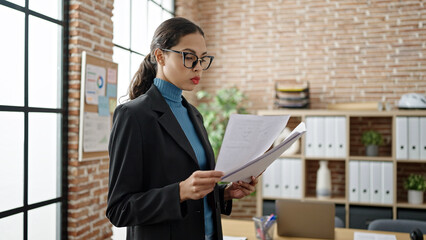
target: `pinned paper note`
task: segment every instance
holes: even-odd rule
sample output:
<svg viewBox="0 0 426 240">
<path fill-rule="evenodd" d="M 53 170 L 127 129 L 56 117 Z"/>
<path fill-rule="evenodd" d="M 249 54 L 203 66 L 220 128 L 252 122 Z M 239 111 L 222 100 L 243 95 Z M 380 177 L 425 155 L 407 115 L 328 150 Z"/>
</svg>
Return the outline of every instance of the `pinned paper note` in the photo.
<svg viewBox="0 0 426 240">
<path fill-rule="evenodd" d="M 116 84 L 117 82 L 117 70 L 115 69 L 108 68 L 108 73 L 107 78 L 108 78 L 107 82 L 111 84 Z"/>
<path fill-rule="evenodd" d="M 115 98 L 117 95 L 117 85 L 115 84 L 107 84 L 107 95 L 108 97 Z"/>
<path fill-rule="evenodd" d="M 110 115 L 109 108 L 109 98 L 105 96 L 99 96 L 98 99 L 98 112 L 99 116 L 108 116 Z"/>
<path fill-rule="evenodd" d="M 114 111 L 117 105 L 117 100 L 114 98 L 110 98 L 109 101 L 109 109 L 110 113 L 114 113 Z"/>
<path fill-rule="evenodd" d="M 99 116 L 98 114 L 90 112 L 85 112 L 83 116 L 84 118 L 83 125 L 84 123 L 83 132 L 83 146 L 84 152 L 92 152 L 107 151 L 108 149 L 109 136 L 111 130 L 110 121 L 111 116 Z"/>
<path fill-rule="evenodd" d="M 89 104 L 94 104 L 94 105 L 98 104 L 98 96 L 105 96 L 106 82 L 105 83 L 106 72 L 105 68 L 89 64 L 87 64 L 86 75 L 85 89 L 86 99 L 86 103 Z"/>
</svg>

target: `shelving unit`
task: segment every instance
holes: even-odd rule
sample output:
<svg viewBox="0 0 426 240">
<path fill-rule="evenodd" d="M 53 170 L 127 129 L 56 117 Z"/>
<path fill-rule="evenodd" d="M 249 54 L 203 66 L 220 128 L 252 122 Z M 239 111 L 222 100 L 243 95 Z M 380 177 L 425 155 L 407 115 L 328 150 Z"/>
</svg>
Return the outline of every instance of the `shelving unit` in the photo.
<svg viewBox="0 0 426 240">
<path fill-rule="evenodd" d="M 346 152 L 345 156 L 339 157 L 316 157 L 306 156 L 306 150 L 305 146 L 306 134 L 300 142 L 300 153 L 290 156 L 285 156 L 285 158 L 296 158 L 302 160 L 302 181 L 301 185 L 302 189 L 302 200 L 317 201 L 325 201 L 332 202 L 340 206 L 344 206 L 345 212 L 345 216 L 344 220 L 347 227 L 352 227 L 350 223 L 351 217 L 351 210 L 360 208 L 375 209 L 387 216 L 391 213 L 393 219 L 399 218 L 397 213 L 404 212 L 404 217 L 412 211 L 422 211 L 426 216 L 426 204 L 416 205 L 407 204 L 407 191 L 403 189 L 403 182 L 413 168 L 418 173 L 426 173 L 426 159 L 415 160 L 409 159 L 396 159 L 396 117 L 426 117 L 426 111 L 420 110 L 370 111 L 344 111 L 316 110 L 280 109 L 278 110 L 264 110 L 258 111 L 258 115 L 290 115 L 291 117 L 287 126 L 292 129 L 301 121 L 306 122 L 306 117 L 324 117 L 333 116 L 344 117 L 346 120 Z M 393 163 L 393 203 L 350 202 L 349 197 L 349 161 L 388 162 Z M 333 194 L 331 198 L 327 199 L 318 199 L 315 194 L 316 176 L 317 165 L 320 160 L 328 160 L 329 165 L 335 165 L 330 168 L 332 175 L 332 184 L 340 184 L 337 190 L 333 188 Z M 375 157 L 370 157 L 363 155 L 364 148 L 360 140 L 362 132 L 371 129 L 377 130 L 383 135 L 384 141 L 384 145 L 379 148 L 379 156 Z M 263 206 L 264 200 L 271 200 L 280 199 L 280 197 L 263 197 L 262 190 L 262 180 L 261 178 L 257 188 L 257 215 L 263 215 Z M 332 169 L 338 169 L 334 173 Z"/>
</svg>

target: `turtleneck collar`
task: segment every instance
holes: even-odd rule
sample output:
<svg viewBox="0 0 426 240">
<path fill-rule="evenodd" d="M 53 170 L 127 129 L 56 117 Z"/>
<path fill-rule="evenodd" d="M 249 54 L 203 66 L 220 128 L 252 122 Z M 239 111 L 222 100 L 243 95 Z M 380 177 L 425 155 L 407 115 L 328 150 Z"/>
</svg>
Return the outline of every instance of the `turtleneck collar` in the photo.
<svg viewBox="0 0 426 240">
<path fill-rule="evenodd" d="M 182 100 L 182 90 L 171 83 L 168 82 L 159 78 L 154 78 L 154 84 L 158 89 L 164 98 L 173 102 L 181 102 Z"/>
</svg>

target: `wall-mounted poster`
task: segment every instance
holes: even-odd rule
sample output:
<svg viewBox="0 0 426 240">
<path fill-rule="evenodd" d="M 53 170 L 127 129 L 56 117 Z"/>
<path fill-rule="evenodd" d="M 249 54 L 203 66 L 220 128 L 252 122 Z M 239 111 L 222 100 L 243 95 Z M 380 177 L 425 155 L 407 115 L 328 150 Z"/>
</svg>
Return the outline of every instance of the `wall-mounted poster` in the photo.
<svg viewBox="0 0 426 240">
<path fill-rule="evenodd" d="M 104 157 L 108 157 L 108 145 L 110 132 L 112 125 L 112 115 L 117 103 L 116 99 L 117 95 L 117 82 L 118 64 L 111 61 L 90 55 L 84 51 L 82 54 L 82 73 L 80 109 L 79 149 L 79 160 L 85 160 L 98 159 Z"/>
</svg>

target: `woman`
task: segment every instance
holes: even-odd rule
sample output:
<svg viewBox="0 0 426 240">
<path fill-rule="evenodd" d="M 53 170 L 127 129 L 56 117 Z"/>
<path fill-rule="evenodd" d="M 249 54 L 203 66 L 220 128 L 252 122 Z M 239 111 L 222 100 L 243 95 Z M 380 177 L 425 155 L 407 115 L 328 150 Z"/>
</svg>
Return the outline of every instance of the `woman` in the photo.
<svg viewBox="0 0 426 240">
<path fill-rule="evenodd" d="M 120 227 L 127 226 L 127 239 L 222 239 L 221 222 L 220 214 L 231 214 L 232 198 L 241 198 L 253 192 L 258 181 L 253 176 L 250 184 L 241 182 L 224 185 L 217 185 L 224 173 L 219 171 L 214 171 L 214 156 L 200 113 L 182 97 L 182 90 L 192 91 L 201 79 L 203 71 L 210 67 L 213 57 L 208 55 L 203 30 L 198 26 L 185 18 L 172 18 L 162 23 L 155 32 L 150 48 L 150 53 L 145 58 L 133 79 L 129 89 L 130 101 L 117 107 L 114 113 L 114 119 L 109 146 L 110 164 L 110 172 L 107 216 L 114 225 Z"/>
</svg>

